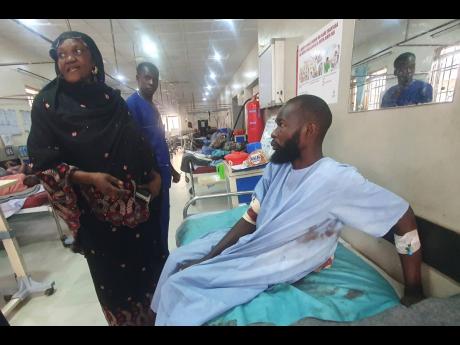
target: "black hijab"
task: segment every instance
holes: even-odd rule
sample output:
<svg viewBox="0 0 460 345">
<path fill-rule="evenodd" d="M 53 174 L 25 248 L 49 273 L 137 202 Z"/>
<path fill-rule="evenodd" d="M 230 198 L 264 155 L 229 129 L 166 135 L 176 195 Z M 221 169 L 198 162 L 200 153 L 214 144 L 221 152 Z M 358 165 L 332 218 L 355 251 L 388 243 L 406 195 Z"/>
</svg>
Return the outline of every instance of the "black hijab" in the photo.
<svg viewBox="0 0 460 345">
<path fill-rule="evenodd" d="M 55 68 L 58 76 L 41 90 L 35 98 L 32 108 L 32 125 L 28 140 L 28 151 L 35 170 L 40 171 L 56 167 L 63 162 L 89 172 L 105 172 L 123 180 L 133 179 L 138 183 L 148 182 L 151 170 L 156 166 L 155 160 L 147 141 L 143 138 L 139 129 L 131 116 L 119 90 L 115 90 L 106 85 L 102 56 L 95 43 L 88 35 L 79 32 L 69 31 L 62 34 L 51 44 L 50 55 L 56 63 Z M 91 82 L 68 83 L 60 75 L 57 60 L 57 48 L 67 39 L 79 39 L 85 43 L 91 54 L 93 62 L 98 69 Z"/>
</svg>

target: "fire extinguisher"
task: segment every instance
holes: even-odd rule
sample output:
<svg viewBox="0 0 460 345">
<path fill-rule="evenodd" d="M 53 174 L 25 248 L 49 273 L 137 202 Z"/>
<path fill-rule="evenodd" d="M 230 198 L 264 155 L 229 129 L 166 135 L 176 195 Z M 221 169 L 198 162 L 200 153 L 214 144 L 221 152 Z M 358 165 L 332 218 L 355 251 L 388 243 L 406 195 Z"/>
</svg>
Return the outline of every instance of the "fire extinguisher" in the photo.
<svg viewBox="0 0 460 345">
<path fill-rule="evenodd" d="M 251 101 L 246 104 L 247 120 L 247 138 L 248 143 L 256 142 L 260 142 L 263 132 L 264 128 L 264 124 L 262 116 L 260 110 L 260 106 L 258 96 L 258 94 L 256 94 Z"/>
</svg>

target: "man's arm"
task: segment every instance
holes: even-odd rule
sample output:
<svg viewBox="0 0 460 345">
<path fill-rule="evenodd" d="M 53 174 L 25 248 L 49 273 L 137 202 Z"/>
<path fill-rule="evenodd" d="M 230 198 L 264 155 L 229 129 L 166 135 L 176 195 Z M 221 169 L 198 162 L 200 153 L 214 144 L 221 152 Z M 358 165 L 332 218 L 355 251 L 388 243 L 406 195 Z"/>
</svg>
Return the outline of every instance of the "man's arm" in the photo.
<svg viewBox="0 0 460 345">
<path fill-rule="evenodd" d="M 421 265 L 422 259 L 421 248 L 412 253 L 406 254 L 399 253 L 402 265 L 404 277 L 405 285 L 404 295 L 401 301 L 404 305 L 408 306 L 418 302 L 424 298 L 423 294 L 421 278 Z M 395 232 L 397 236 L 402 236 L 417 229 L 417 226 L 414 213 L 411 207 L 409 207 L 405 214 L 400 219 L 397 223 Z"/>
<path fill-rule="evenodd" d="M 218 255 L 227 248 L 233 245 L 242 237 L 249 234 L 253 233 L 256 229 L 256 225 L 249 222 L 242 217 L 233 227 L 206 256 L 198 260 L 190 261 L 182 265 L 181 265 L 180 269 L 184 269 L 188 267 L 210 259 Z"/>
<path fill-rule="evenodd" d="M 432 102 L 433 98 L 432 96 L 433 90 L 431 84 L 427 83 L 426 83 L 422 90 L 421 95 L 421 103 L 428 103 Z"/>
<path fill-rule="evenodd" d="M 218 255 L 222 252 L 227 248 L 235 244 L 240 238 L 244 236 L 252 233 L 256 230 L 256 226 L 257 216 L 259 212 L 260 208 L 260 203 L 257 198 L 253 198 L 248 209 L 241 219 L 236 223 L 233 227 L 206 256 L 201 259 L 192 261 L 181 265 L 180 269 L 184 269 L 195 264 L 208 260 Z"/>
</svg>

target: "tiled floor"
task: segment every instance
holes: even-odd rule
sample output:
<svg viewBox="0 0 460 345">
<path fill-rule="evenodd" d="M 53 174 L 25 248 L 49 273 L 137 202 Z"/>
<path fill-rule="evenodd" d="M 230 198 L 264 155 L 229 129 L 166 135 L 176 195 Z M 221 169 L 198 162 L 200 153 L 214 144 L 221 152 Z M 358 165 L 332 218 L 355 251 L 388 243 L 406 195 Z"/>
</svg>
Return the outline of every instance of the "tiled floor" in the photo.
<svg viewBox="0 0 460 345">
<path fill-rule="evenodd" d="M 29 240 L 20 241 L 20 247 L 28 272 L 34 281 L 55 281 L 56 292 L 50 296 L 39 295 L 28 299 L 15 308 L 8 318 L 10 325 L 107 325 L 99 305 L 86 262 L 82 255 L 72 253 L 69 249 L 64 248 L 54 232 L 55 226 L 50 218 L 28 216 L 27 221 L 16 223 L 16 227 L 27 228 L 23 231 L 35 232 L 33 236 L 28 236 Z M 177 184 L 173 183 L 170 192 L 171 206 L 169 246 L 170 250 L 175 249 L 175 231 L 182 221 L 182 211 L 184 204 L 191 198 L 182 172 L 181 181 Z M 0 250 L 0 293 L 4 294 L 15 290 L 16 284 L 5 250 Z M 216 210 L 226 208 L 227 203 L 225 199 L 209 201 L 199 201 L 189 209 L 191 213 Z M 226 190 L 223 183 L 211 184 L 207 181 L 196 185 L 197 195 Z M 182 153 L 177 153 L 173 159 L 173 165 L 179 170 Z M 6 303 L 0 298 L 0 309 Z"/>
</svg>

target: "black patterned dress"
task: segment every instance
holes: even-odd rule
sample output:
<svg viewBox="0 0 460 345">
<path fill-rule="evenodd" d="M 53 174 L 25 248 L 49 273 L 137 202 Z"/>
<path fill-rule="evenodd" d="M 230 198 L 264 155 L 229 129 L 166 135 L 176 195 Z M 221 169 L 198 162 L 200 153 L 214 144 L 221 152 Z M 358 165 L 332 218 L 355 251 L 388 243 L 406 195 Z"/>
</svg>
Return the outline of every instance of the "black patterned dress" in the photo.
<svg viewBox="0 0 460 345">
<path fill-rule="evenodd" d="M 148 203 L 136 197 L 136 188 L 153 180 L 158 169 L 153 153 L 130 114 L 119 92 L 102 83 L 69 85 L 62 80 L 57 79 L 45 87 L 35 98 L 32 110 L 32 125 L 28 140 L 28 150 L 35 170 L 50 198 L 53 207 L 59 216 L 65 220 L 74 235 L 75 241 L 73 250 L 84 255 L 87 260 L 98 298 L 109 325 L 154 325 L 154 315 L 149 306 L 167 256 L 160 242 L 160 196 Z M 110 174 L 123 182 L 127 194 L 114 198 L 103 195 L 92 186 L 72 183 L 72 173 L 79 169 L 88 172 L 98 172 Z"/>
</svg>

